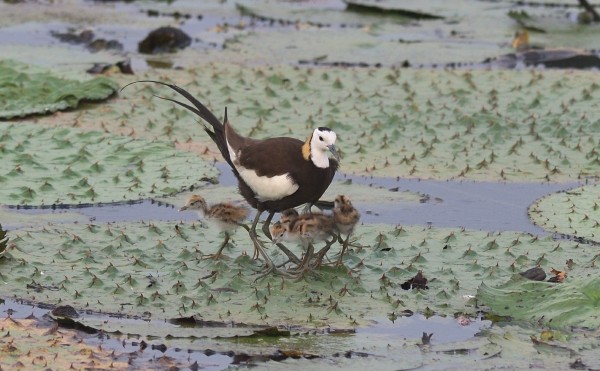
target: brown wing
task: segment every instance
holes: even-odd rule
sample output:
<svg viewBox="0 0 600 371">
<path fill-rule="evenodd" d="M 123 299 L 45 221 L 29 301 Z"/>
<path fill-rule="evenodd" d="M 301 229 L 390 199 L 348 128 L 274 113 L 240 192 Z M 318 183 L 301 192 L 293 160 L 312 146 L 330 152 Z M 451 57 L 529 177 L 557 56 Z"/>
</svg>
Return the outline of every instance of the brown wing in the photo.
<svg viewBox="0 0 600 371">
<path fill-rule="evenodd" d="M 212 206 L 209 212 L 209 217 L 216 218 L 226 222 L 233 223 L 239 223 L 244 221 L 248 215 L 248 209 L 244 207 L 240 207 L 225 203 L 220 203 Z"/>
<path fill-rule="evenodd" d="M 247 169 L 251 169 L 257 172 L 257 175 L 270 177 L 293 172 L 294 167 L 305 162 L 308 166 L 309 161 L 302 159 L 302 149 L 303 142 L 294 138 L 280 137 L 249 143 L 241 149 L 239 161 L 240 165 Z"/>
</svg>

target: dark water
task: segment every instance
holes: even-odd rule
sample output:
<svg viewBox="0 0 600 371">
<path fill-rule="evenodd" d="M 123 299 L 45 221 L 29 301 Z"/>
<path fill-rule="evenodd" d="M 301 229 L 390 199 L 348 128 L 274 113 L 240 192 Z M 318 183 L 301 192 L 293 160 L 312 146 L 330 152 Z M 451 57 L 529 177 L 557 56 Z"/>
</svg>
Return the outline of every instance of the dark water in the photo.
<svg viewBox="0 0 600 371">
<path fill-rule="evenodd" d="M 383 203 L 353 203 L 361 212 L 361 221 L 366 224 L 377 223 L 400 225 L 430 225 L 438 227 L 461 227 L 489 231 L 521 231 L 536 234 L 544 233 L 544 230 L 531 223 L 527 214 L 527 208 L 536 200 L 548 194 L 579 186 L 578 182 L 562 183 L 512 183 L 461 181 L 443 181 L 373 177 L 338 174 L 334 181 L 344 181 L 351 180 L 353 184 L 371 185 L 375 187 L 383 187 L 389 190 L 398 188 L 398 191 L 410 191 L 424 195 L 424 202 L 395 204 Z M 219 183 L 226 185 L 237 185 L 236 179 L 226 163 L 220 163 L 216 165 L 220 171 Z"/>
<path fill-rule="evenodd" d="M 160 341 L 151 340 L 133 335 L 113 335 L 104 333 L 92 334 L 86 334 L 78 331 L 78 335 L 86 345 L 93 347 L 101 346 L 105 350 L 112 350 L 116 352 L 115 360 L 129 362 L 132 368 L 146 369 L 157 362 L 161 357 L 169 357 L 183 366 L 190 366 L 195 363 L 201 370 L 225 370 L 232 361 L 232 357 L 216 352 L 205 353 L 205 349 L 192 349 L 170 348 L 163 347 Z M 34 317 L 50 328 L 53 321 L 47 317 L 50 309 L 9 299 L 2 299 L 0 303 L 0 319 L 9 316 L 16 320 Z M 147 326 L 165 326 L 164 321 L 154 321 Z M 146 344 L 142 345 L 142 339 Z M 160 369 L 155 367 L 151 369 Z"/>
<path fill-rule="evenodd" d="M 443 317 L 435 315 L 428 318 L 421 314 L 415 314 L 409 317 L 399 317 L 393 321 L 387 318 L 378 318 L 375 325 L 364 328 L 358 329 L 357 333 L 364 335 L 375 335 L 383 337 L 389 337 L 391 342 L 394 338 L 417 339 L 421 339 L 424 331 L 428 334 L 434 333 L 430 342 L 437 344 L 468 340 L 472 338 L 483 329 L 488 328 L 493 325 L 491 321 L 479 318 L 475 319 L 469 319 L 469 324 L 460 325 L 457 320 L 451 317 Z"/>
<path fill-rule="evenodd" d="M 115 351 L 115 360 L 129 361 L 131 366 L 145 368 L 155 363 L 162 357 L 168 357 L 183 366 L 197 364 L 202 370 L 219 370 L 227 368 L 234 360 L 233 356 L 236 352 L 235 340 L 231 339 L 231 351 L 214 352 L 209 350 L 210 341 L 194 341 L 191 337 L 186 348 L 166 346 L 157 338 L 150 339 L 146 337 L 131 334 L 125 335 L 104 333 L 88 334 L 79 331 L 77 336 L 83 340 L 86 345 Z M 469 340 L 482 330 L 491 326 L 492 322 L 478 318 L 463 325 L 459 324 L 456 319 L 449 317 L 434 316 L 426 318 L 418 313 L 409 317 L 399 317 L 393 321 L 387 318 L 377 318 L 374 325 L 364 328 L 357 328 L 355 333 L 349 334 L 353 339 L 345 339 L 339 340 L 351 348 L 353 344 L 365 344 L 374 338 L 387 340 L 392 343 L 402 339 L 422 339 L 423 333 L 432 334 L 431 344 L 441 344 Z M 43 307 L 10 299 L 0 300 L 0 319 L 9 316 L 16 320 L 35 317 L 41 324 L 50 328 L 53 322 L 48 315 L 50 308 Z M 161 320 L 123 319 L 104 317 L 113 322 L 127 322 L 138 321 L 144 326 L 169 326 L 175 328 L 179 326 Z M 79 312 L 86 317 L 95 316 L 94 314 Z M 227 339 L 222 339 L 218 342 L 228 343 Z M 329 335 L 311 335 L 318 337 Z M 330 341 L 336 341 L 335 335 Z M 321 354 L 326 358 L 331 355 Z"/>
<path fill-rule="evenodd" d="M 527 215 L 527 207 L 539 198 L 548 194 L 578 186 L 577 182 L 565 183 L 516 183 L 418 180 L 387 178 L 376 178 L 338 174 L 335 181 L 350 181 L 354 184 L 370 185 L 392 190 L 416 192 L 423 195 L 421 202 L 387 203 L 365 203 L 355 202 L 355 206 L 361 211 L 361 221 L 366 224 L 377 223 L 400 225 L 419 225 L 439 227 L 463 227 L 469 229 L 489 231 L 518 231 L 541 234 L 545 231 L 532 224 Z M 189 221 L 198 219 L 195 212 L 179 212 L 175 206 L 150 200 L 144 200 L 137 203 L 110 205 L 101 205 L 70 209 L 86 216 L 92 222 L 157 221 Z M 225 186 L 235 185 L 236 181 L 227 164 L 221 163 L 216 165 L 220 171 L 219 183 Z M 57 210 L 38 209 L 18 210 L 30 214 L 61 212 Z M 378 187 L 375 192 L 386 192 Z"/>
<path fill-rule="evenodd" d="M 577 183 L 560 184 L 538 183 L 503 183 L 489 182 L 401 180 L 353 178 L 353 181 L 371 183 L 389 188 L 401 187 L 399 189 L 426 194 L 425 202 L 418 204 L 409 203 L 401 204 L 376 204 L 356 205 L 362 210 L 370 211 L 372 215 L 366 215 L 362 220 L 367 223 L 374 222 L 407 225 L 429 225 L 437 227 L 464 227 L 468 229 L 491 231 L 520 231 L 538 234 L 544 233 L 544 230 L 534 225 L 528 218 L 527 209 L 534 201 L 548 194 L 575 187 Z"/>
</svg>

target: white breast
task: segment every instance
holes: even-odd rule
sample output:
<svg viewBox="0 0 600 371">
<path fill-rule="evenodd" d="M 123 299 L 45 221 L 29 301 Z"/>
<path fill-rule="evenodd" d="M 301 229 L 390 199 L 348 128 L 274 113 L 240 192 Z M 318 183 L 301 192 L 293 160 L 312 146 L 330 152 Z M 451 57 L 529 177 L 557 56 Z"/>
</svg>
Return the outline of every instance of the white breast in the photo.
<svg viewBox="0 0 600 371">
<path fill-rule="evenodd" d="M 297 191 L 299 187 L 287 174 L 278 175 L 273 177 L 259 176 L 252 170 L 239 166 L 235 166 L 244 182 L 253 190 L 256 195 L 256 197 L 260 202 L 278 200 L 290 195 Z"/>
</svg>

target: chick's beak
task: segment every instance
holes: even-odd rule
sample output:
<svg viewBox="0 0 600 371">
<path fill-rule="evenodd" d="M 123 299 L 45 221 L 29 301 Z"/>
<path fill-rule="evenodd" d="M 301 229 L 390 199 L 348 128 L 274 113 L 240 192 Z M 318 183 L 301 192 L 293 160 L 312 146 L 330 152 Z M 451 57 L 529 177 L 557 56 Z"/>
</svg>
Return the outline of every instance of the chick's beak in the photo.
<svg viewBox="0 0 600 371">
<path fill-rule="evenodd" d="M 337 161 L 340 161 L 340 157 L 334 144 L 328 146 L 327 147 Z"/>
<path fill-rule="evenodd" d="M 179 210 L 180 212 L 183 211 L 187 210 L 189 208 L 186 206 L 182 206 Z"/>
</svg>

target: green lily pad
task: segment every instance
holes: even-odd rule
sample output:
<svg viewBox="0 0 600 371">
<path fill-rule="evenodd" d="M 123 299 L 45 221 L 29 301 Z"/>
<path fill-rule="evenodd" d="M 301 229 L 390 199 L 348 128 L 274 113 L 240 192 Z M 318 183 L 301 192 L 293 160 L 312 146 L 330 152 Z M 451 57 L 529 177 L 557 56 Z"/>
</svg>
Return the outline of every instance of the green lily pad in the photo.
<svg viewBox="0 0 600 371">
<path fill-rule="evenodd" d="M 169 73 L 173 82 L 178 83 L 208 105 L 219 116 L 225 106 L 229 106 L 229 119 L 242 134 L 258 138 L 285 135 L 303 139 L 317 126 L 328 126 L 338 133 L 338 146 L 342 155 L 341 172 L 393 177 L 523 181 L 561 181 L 598 176 L 599 155 L 594 134 L 600 122 L 592 113 L 598 106 L 600 90 L 591 71 L 459 71 L 386 69 L 320 69 L 285 67 L 257 68 L 253 70 L 222 64 L 191 71 L 194 81 L 185 83 L 188 73 Z M 103 114 L 106 127 L 147 136 L 166 131 L 182 147 L 205 152 L 211 158 L 222 158 L 192 114 L 176 108 L 171 103 L 149 98 L 154 94 L 174 97 L 168 89 L 150 84 L 139 84 L 121 93 L 129 101 L 119 101 Z M 82 126 L 99 121 L 86 116 L 81 118 Z M 119 128 L 119 122 L 132 127 L 127 129 Z M 260 95 L 248 95 L 248 90 Z"/>
<path fill-rule="evenodd" d="M 532 221 L 537 225 L 551 232 L 567 235 L 590 240 L 600 243 L 600 185 L 594 184 L 562 192 L 551 194 L 538 200 L 529 207 L 529 215 Z"/>
<path fill-rule="evenodd" d="M 375 12 L 384 14 L 389 13 L 397 13 L 407 15 L 419 19 L 423 18 L 430 19 L 445 18 L 441 14 L 450 12 L 454 13 L 459 5 L 455 3 L 451 5 L 443 0 L 428 0 L 420 2 L 385 0 L 344 0 L 348 10 L 367 13 L 371 12 Z"/>
<path fill-rule="evenodd" d="M 482 332 L 481 336 L 486 339 L 492 344 L 502 349 L 502 353 L 484 361 L 494 365 L 498 361 L 499 365 L 506 364 L 508 368 L 525 369 L 533 367 L 539 367 L 553 369 L 562 369 L 577 368 L 578 363 L 593 368 L 600 366 L 600 360 L 597 355 L 597 347 L 594 343 L 595 337 L 591 331 L 579 331 L 571 332 L 549 331 L 538 326 L 529 326 L 521 324 L 517 325 L 504 324 L 500 326 L 494 326 Z M 542 340 L 543 332 L 551 333 L 550 339 Z M 507 364 L 512 360 L 513 365 Z"/>
<path fill-rule="evenodd" d="M 541 321 L 554 327 L 566 327 L 574 325 L 596 329 L 600 323 L 600 279 L 593 275 L 568 279 L 563 283 L 552 283 L 531 281 L 517 275 L 505 284 L 498 287 L 491 287 L 483 282 L 478 291 L 478 298 L 481 303 L 489 307 L 495 314 L 509 316 L 518 320 L 524 320 L 532 322 Z"/>
<path fill-rule="evenodd" d="M 0 124 L 1 149 L 3 160 L 0 164 L 0 203 L 16 205 L 44 205 L 94 203 L 134 200 L 176 193 L 191 186 L 200 184 L 216 174 L 214 167 L 194 154 L 179 151 L 171 144 L 130 139 L 126 137 L 105 135 L 101 133 L 62 128 L 51 128 L 22 122 L 18 124 Z"/>
<path fill-rule="evenodd" d="M 105 77 L 99 77 L 83 82 L 58 78 L 48 71 L 40 72 L 38 68 L 25 65 L 15 61 L 5 60 L 0 60 L 0 109 L 0 118 L 22 117 L 33 114 L 44 114 L 76 107 L 84 100 L 98 101 L 106 99 L 116 92 L 118 85 L 113 81 Z"/>
<path fill-rule="evenodd" d="M 597 176 L 599 159 L 594 134 L 600 124 L 592 111 L 598 107 L 600 92 L 592 71 L 432 71 L 389 68 L 358 69 L 338 68 L 320 69 L 279 66 L 248 68 L 223 63 L 204 65 L 188 71 L 161 71 L 161 80 L 178 83 L 206 103 L 218 117 L 227 105 L 231 122 L 243 134 L 258 138 L 285 135 L 303 139 L 317 126 L 330 126 L 338 135 L 338 146 L 342 155 L 341 172 L 393 177 L 522 181 L 562 181 Z M 165 88 L 149 84 L 137 84 L 123 91 L 120 98 L 82 112 L 67 112 L 60 116 L 38 118 L 40 125 L 73 125 L 88 130 L 97 130 L 151 140 L 165 138 L 173 141 L 178 148 L 200 153 L 210 160 L 222 158 L 193 114 L 151 95 L 175 96 Z M 121 85 L 131 81 L 130 77 L 118 76 Z M 157 78 L 153 71 L 136 78 Z"/>
<path fill-rule="evenodd" d="M 291 3 L 268 0 L 262 0 L 260 1 L 240 1 L 236 2 L 236 7 L 241 14 L 257 18 L 285 24 L 295 24 L 299 26 L 306 25 L 340 27 L 360 27 L 379 22 L 383 19 L 388 22 L 400 24 L 407 24 L 411 19 L 399 16 L 377 17 L 370 17 L 366 15 L 353 12 L 344 11 L 344 7 L 334 6 L 326 3 L 320 4 L 316 3 L 309 6 L 305 4 Z"/>
<path fill-rule="evenodd" d="M 578 3 L 568 0 L 529 0 L 525 3 L 532 5 L 554 8 L 558 5 L 565 7 L 579 7 Z M 596 6 L 600 5 L 600 3 L 592 0 L 593 1 L 588 1 L 592 6 Z M 516 3 L 523 3 L 519 0 L 502 0 L 504 1 Z"/>
<path fill-rule="evenodd" d="M 479 310 L 476 305 L 481 283 L 493 288 L 502 285 L 516 273 L 537 265 L 558 268 L 568 259 L 573 259 L 568 279 L 577 282 L 598 272 L 592 261 L 598 252 L 594 246 L 537 238 L 527 234 L 505 232 L 496 234 L 456 229 L 436 229 L 379 225 L 362 225 L 357 228 L 355 246 L 344 261 L 347 268 L 322 267 L 315 276 L 295 283 L 272 275 L 254 283 L 262 263 L 250 259 L 253 247 L 245 231 L 240 229 L 234 236 L 231 248 L 224 251 L 231 259 L 215 261 L 202 258 L 216 251 L 224 239 L 217 231 L 200 223 L 130 223 L 103 225 L 61 225 L 9 232 L 9 245 L 4 255 L 0 294 L 51 304 L 68 304 L 80 309 L 128 315 L 149 316 L 153 319 L 194 317 L 201 321 L 307 328 L 351 328 L 370 325 L 372 318 L 380 318 L 406 311 L 453 315 L 460 312 L 474 317 Z M 404 285 L 421 270 L 428 281 L 428 289 L 405 290 Z M 579 316 L 567 316 L 562 326 L 600 323 L 600 319 L 591 315 L 584 320 Z M 284 255 L 274 246 L 269 246 L 269 253 L 277 264 L 284 262 Z M 534 303 L 544 306 L 544 298 L 537 297 Z M 330 253 L 333 259 L 339 247 L 335 244 Z M 302 253 L 299 247 L 289 246 L 297 254 Z"/>
</svg>

